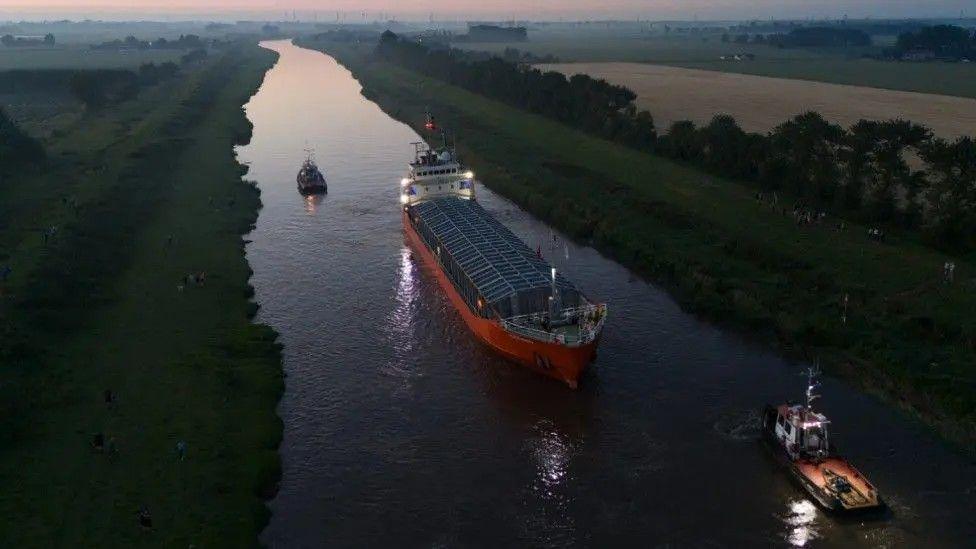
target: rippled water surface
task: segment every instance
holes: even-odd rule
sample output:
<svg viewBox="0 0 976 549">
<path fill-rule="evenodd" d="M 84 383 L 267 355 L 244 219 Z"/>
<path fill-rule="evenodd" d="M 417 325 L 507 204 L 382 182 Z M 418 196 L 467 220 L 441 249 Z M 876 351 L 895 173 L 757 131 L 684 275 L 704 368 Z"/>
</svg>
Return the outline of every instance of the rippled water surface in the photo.
<svg viewBox="0 0 976 549">
<path fill-rule="evenodd" d="M 668 295 L 593 251 L 560 238 L 552 245 L 548 227 L 482 187 L 480 201 L 533 248 L 541 243 L 546 256 L 592 297 L 608 302 L 611 312 L 595 366 L 576 392 L 495 358 L 474 340 L 431 276 L 405 246 L 395 190 L 418 136 L 361 96 L 359 83 L 330 57 L 283 42 L 270 43 L 282 56 L 246 109 L 255 129 L 252 142 L 238 151 L 261 189 L 264 206 L 247 248 L 261 311 L 258 317 L 281 333 L 287 378 L 279 412 L 285 424 L 282 489 L 269 504 L 274 515 L 261 540 L 274 547 L 369 546 L 601 546 L 612 545 L 694 547 L 753 546 L 869 547 L 971 546 L 976 530 L 976 466 L 953 453 L 908 418 L 835 380 L 825 379 L 821 408 L 835 420 L 834 432 L 846 454 L 879 486 L 892 508 L 891 516 L 866 522 L 831 518 L 810 503 L 756 441 L 755 411 L 763 404 L 802 396 L 802 365 L 785 362 L 773 353 L 684 313 Z M 330 183 L 327 197 L 306 200 L 297 193 L 294 179 L 307 148 L 312 148 Z"/>
</svg>

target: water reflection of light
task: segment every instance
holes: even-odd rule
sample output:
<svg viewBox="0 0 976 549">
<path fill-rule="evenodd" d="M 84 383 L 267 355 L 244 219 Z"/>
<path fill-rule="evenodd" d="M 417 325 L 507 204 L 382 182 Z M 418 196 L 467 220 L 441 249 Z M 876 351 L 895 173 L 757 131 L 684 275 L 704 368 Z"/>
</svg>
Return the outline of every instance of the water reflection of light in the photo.
<svg viewBox="0 0 976 549">
<path fill-rule="evenodd" d="M 819 537 L 815 524 L 817 516 L 817 509 L 815 505 L 808 500 L 794 500 L 789 503 L 789 512 L 783 519 L 788 529 L 786 533 L 786 540 L 792 547 L 804 547 L 811 541 Z"/>
<path fill-rule="evenodd" d="M 552 492 L 562 481 L 566 477 L 569 454 L 567 446 L 557 432 L 545 432 L 537 445 L 535 454 L 538 470 L 538 479 L 545 488 L 548 496 L 553 496 Z"/>
<path fill-rule="evenodd" d="M 401 248 L 400 268 L 398 273 L 397 290 L 397 295 L 398 305 L 408 305 L 415 292 L 415 267 L 412 260 L 412 254 L 409 248 L 405 246 Z"/>
<path fill-rule="evenodd" d="M 319 194 L 315 194 L 311 195 L 304 196 L 305 207 L 305 211 L 310 215 L 314 215 L 317 211 L 317 207 L 323 203 L 324 196 Z"/>
<path fill-rule="evenodd" d="M 567 477 L 572 448 L 568 440 L 547 422 L 537 426 L 538 436 L 530 443 L 532 455 L 536 465 L 536 487 L 547 500 L 557 498 L 557 490 Z"/>
<path fill-rule="evenodd" d="M 568 493 L 570 481 L 572 477 L 570 465 L 575 449 L 570 439 L 562 433 L 549 421 L 543 420 L 534 426 L 534 433 L 526 442 L 535 471 L 531 486 L 531 490 L 537 498 L 529 498 L 524 502 L 527 506 L 527 527 L 532 532 L 531 536 L 545 546 L 567 545 L 566 540 L 574 539 L 576 529 L 574 520 L 570 510 L 572 499 Z"/>
<path fill-rule="evenodd" d="M 415 315 L 414 309 L 418 298 L 417 277 L 416 268 L 409 248 L 405 246 L 400 250 L 400 263 L 397 272 L 395 299 L 395 305 L 388 318 L 386 329 L 395 352 L 394 361 L 388 368 L 398 375 L 411 375 L 413 369 L 414 347 L 416 335 L 413 330 Z"/>
</svg>

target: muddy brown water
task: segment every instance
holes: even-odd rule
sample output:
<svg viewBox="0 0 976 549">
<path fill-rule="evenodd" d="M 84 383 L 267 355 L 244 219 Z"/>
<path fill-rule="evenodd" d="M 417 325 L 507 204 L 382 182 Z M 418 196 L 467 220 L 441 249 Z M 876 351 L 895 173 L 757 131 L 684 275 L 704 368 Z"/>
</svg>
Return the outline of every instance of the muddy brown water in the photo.
<svg viewBox="0 0 976 549">
<path fill-rule="evenodd" d="M 478 189 L 480 202 L 533 248 L 541 244 L 547 257 L 591 296 L 609 303 L 610 313 L 597 361 L 577 392 L 496 358 L 473 339 L 428 270 L 406 248 L 395 191 L 418 136 L 361 96 L 359 83 L 330 57 L 283 42 L 269 43 L 282 56 L 245 109 L 255 128 L 252 142 L 238 151 L 262 191 L 263 208 L 247 249 L 262 320 L 280 332 L 287 380 L 279 411 L 285 426 L 282 446 L 283 476 L 278 495 L 268 503 L 273 515 L 260 541 L 272 547 L 672 546 L 949 547 L 970 545 L 976 532 L 976 467 L 903 414 L 835 379 L 825 378 L 820 408 L 833 419 L 835 440 L 882 491 L 893 511 L 876 520 L 838 520 L 819 511 L 775 464 L 757 438 L 755 418 L 762 404 L 803 396 L 805 367 L 683 312 L 669 295 L 594 251 L 561 238 L 551 244 L 550 228 L 483 187 Z M 307 148 L 313 148 L 330 185 L 328 196 L 306 200 L 297 193 L 294 179 Z"/>
</svg>

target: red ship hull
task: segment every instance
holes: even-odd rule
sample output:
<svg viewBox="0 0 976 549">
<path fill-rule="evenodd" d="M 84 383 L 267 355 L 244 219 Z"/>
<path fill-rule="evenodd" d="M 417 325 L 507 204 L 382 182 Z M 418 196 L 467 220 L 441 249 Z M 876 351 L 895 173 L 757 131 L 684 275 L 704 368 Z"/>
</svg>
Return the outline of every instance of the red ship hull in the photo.
<svg viewBox="0 0 976 549">
<path fill-rule="evenodd" d="M 599 339 L 586 344 L 577 346 L 568 346 L 553 342 L 546 342 L 525 338 L 505 330 L 497 320 L 484 318 L 476 315 L 471 311 L 450 280 L 442 270 L 436 259 L 412 226 L 408 215 L 403 213 L 403 222 L 408 241 L 434 273 L 438 282 L 464 320 L 469 329 L 483 342 L 499 354 L 512 361 L 544 375 L 562 381 L 574 389 L 578 387 L 579 379 L 595 356 Z"/>
</svg>

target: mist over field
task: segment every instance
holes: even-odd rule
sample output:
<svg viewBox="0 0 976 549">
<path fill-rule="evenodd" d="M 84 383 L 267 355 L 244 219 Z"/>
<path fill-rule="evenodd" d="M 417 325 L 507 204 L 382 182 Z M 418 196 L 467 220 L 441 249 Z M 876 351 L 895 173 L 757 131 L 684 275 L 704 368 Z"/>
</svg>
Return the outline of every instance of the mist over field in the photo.
<svg viewBox="0 0 976 549">
<path fill-rule="evenodd" d="M 305 20 L 331 21 L 339 11 L 350 22 L 366 13 L 368 19 L 384 18 L 406 20 L 452 20 L 481 18 L 505 20 L 590 20 L 595 19 L 728 20 L 782 18 L 818 18 L 873 17 L 878 19 L 905 17 L 949 17 L 971 15 L 976 8 L 970 0 L 940 0 L 925 2 L 910 0 L 693 0 L 611 0 L 603 3 L 586 0 L 545 0 L 528 3 L 511 0 L 481 2 L 474 0 L 456 0 L 449 2 L 421 0 L 404 5 L 393 4 L 385 0 L 336 0 L 329 2 L 314 0 L 212 0 L 201 2 L 182 0 L 163 2 L 159 0 L 59 0 L 52 2 L 28 2 L 24 0 L 0 0 L 0 21 L 24 18 L 87 18 L 113 20 L 154 19 L 164 20 L 197 19 L 233 20 L 243 18 L 291 19 L 293 14 Z"/>
</svg>

